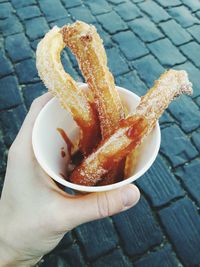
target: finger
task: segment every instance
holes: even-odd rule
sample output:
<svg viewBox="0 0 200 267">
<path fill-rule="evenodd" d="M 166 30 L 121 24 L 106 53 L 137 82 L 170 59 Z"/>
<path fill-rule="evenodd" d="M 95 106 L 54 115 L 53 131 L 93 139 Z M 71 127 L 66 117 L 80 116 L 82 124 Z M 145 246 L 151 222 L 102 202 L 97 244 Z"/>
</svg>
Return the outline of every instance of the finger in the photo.
<svg viewBox="0 0 200 267">
<path fill-rule="evenodd" d="M 83 196 L 78 197 L 74 199 L 68 200 L 71 202 L 71 206 L 70 215 L 72 219 L 71 222 L 69 220 L 69 212 L 67 215 L 68 220 L 72 224 L 69 226 L 71 229 L 83 223 L 94 220 L 106 217 L 120 212 L 128 209 L 136 204 L 140 198 L 140 194 L 139 190 L 135 185 L 131 184 L 116 190 L 99 193 L 94 193 Z M 69 211 L 69 207 L 65 210 Z"/>
<path fill-rule="evenodd" d="M 20 144 L 26 144 L 28 141 L 29 145 L 31 140 L 33 126 L 38 115 L 41 110 L 45 105 L 52 97 L 53 96 L 49 93 L 45 93 L 45 94 L 39 97 L 34 100 L 26 117 L 19 132 L 15 141 L 16 142 L 18 141 L 22 143 Z"/>
</svg>

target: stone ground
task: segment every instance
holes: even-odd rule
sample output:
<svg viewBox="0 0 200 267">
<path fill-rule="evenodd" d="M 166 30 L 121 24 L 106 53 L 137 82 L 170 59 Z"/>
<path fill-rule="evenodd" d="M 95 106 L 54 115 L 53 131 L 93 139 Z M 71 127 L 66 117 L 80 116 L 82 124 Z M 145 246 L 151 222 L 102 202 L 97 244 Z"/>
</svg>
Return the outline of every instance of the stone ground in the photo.
<svg viewBox="0 0 200 267">
<path fill-rule="evenodd" d="M 35 64 L 35 51 L 38 42 L 53 25 L 61 25 L 72 22 L 77 19 L 95 24 L 102 37 L 107 51 L 109 66 L 116 79 L 116 83 L 140 95 L 144 94 L 156 78 L 167 68 L 186 69 L 194 86 L 194 93 L 192 97 L 183 97 L 171 105 L 160 121 L 162 132 L 162 142 L 159 156 L 153 166 L 137 183 L 142 193 L 141 199 L 138 205 L 127 212 L 105 219 L 83 225 L 68 233 L 56 249 L 46 256 L 40 266 L 65 267 L 89 266 L 94 267 L 120 266 L 151 267 L 200 266 L 200 218 L 199 214 L 200 198 L 200 184 L 199 180 L 200 166 L 200 118 L 199 114 L 200 100 L 200 90 L 199 86 L 200 70 L 200 0 L 94 0 L 83 1 L 79 0 L 0 0 L 0 119 L 0 182 L 2 187 L 6 164 L 7 152 L 34 98 L 44 93 L 45 89 L 37 75 Z M 78 81 L 82 81 L 82 77 L 73 56 L 66 50 L 62 56 L 65 69 Z"/>
</svg>

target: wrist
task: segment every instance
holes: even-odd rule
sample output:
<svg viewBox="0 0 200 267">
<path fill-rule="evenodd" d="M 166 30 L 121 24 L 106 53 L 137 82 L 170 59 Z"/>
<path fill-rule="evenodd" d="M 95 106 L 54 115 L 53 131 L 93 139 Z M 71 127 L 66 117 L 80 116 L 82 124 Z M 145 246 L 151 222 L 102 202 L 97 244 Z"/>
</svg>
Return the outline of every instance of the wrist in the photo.
<svg viewBox="0 0 200 267">
<path fill-rule="evenodd" d="M 3 267 L 29 267 L 33 266 L 38 262 L 40 261 L 41 257 L 36 259 L 26 259 L 23 254 L 15 250 L 8 245 L 2 240 L 2 236 L 0 236 L 0 266 Z"/>
<path fill-rule="evenodd" d="M 0 203 L 0 266 L 3 267 L 28 267 L 33 266 L 42 258 L 35 259 L 27 258 L 21 250 L 12 245 L 15 243 L 16 245 L 16 242 L 15 233 L 17 229 L 12 229 L 14 228 L 12 223 L 8 223 L 13 221 L 12 219 L 8 219 L 9 215 L 2 211 L 4 210 L 1 205 L 1 200 Z"/>
</svg>

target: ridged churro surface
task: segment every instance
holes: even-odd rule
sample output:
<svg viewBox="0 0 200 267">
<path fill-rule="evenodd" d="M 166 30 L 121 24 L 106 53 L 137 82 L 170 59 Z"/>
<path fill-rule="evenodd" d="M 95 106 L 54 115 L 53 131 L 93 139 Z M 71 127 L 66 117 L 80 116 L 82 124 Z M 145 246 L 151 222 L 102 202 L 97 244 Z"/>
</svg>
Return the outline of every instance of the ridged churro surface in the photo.
<svg viewBox="0 0 200 267">
<path fill-rule="evenodd" d="M 82 90 L 79 89 L 75 82 L 69 74 L 64 71 L 61 61 L 61 53 L 65 45 L 63 41 L 62 35 L 59 28 L 55 26 L 55 27 L 48 32 L 38 45 L 36 53 L 36 64 L 40 78 L 42 79 L 45 85 L 51 93 L 57 97 L 64 108 L 71 112 L 74 119 L 81 128 L 80 149 L 86 154 L 91 151 L 98 138 L 97 137 L 99 134 L 98 128 L 99 128 L 97 115 L 87 99 L 87 97 Z"/>
<path fill-rule="evenodd" d="M 93 93 L 95 102 L 99 115 L 100 123 L 101 127 L 102 137 L 105 138 L 110 135 L 113 131 L 118 125 L 120 119 L 124 118 L 124 114 L 123 107 L 116 88 L 115 89 L 115 85 L 113 76 L 109 70 L 107 64 L 107 59 L 104 47 L 102 41 L 97 32 L 95 27 L 80 21 L 78 21 L 73 24 L 63 27 L 61 31 L 63 36 L 63 39 L 67 47 L 71 49 L 77 59 L 81 70 L 89 87 Z"/>
</svg>

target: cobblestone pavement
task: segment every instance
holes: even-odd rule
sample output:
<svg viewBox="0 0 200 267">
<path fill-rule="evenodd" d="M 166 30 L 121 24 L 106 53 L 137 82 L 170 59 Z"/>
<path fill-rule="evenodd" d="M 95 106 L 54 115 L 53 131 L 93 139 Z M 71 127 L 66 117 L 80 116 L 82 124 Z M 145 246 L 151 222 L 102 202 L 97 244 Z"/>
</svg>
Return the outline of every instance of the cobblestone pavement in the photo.
<svg viewBox="0 0 200 267">
<path fill-rule="evenodd" d="M 162 118 L 160 122 L 162 130 L 162 142 L 159 156 L 151 169 L 141 178 L 136 182 L 142 193 L 141 200 L 137 206 L 126 212 L 109 218 L 83 225 L 66 235 L 57 248 L 44 258 L 41 267 L 71 266 L 112 267 L 122 266 L 151 267 L 200 266 L 200 218 L 199 214 L 200 196 L 200 159 L 199 155 L 200 147 L 200 90 L 199 86 L 200 72 L 200 0 L 94 0 L 9 0 L 0 0 L 0 122 L 1 126 L 0 135 L 0 182 L 2 187 L 5 170 L 7 152 L 22 122 L 33 99 L 44 93 L 45 89 L 37 75 L 35 64 L 35 50 L 38 42 L 49 29 L 55 24 L 60 26 L 78 19 L 95 24 L 104 41 L 106 48 L 110 67 L 116 79 L 116 83 L 140 95 L 144 94 L 147 90 L 165 69 L 170 67 L 187 70 L 194 85 L 194 93 L 192 97 L 183 97 L 178 101 L 173 103 Z M 67 71 L 78 81 L 82 80 L 77 64 L 70 52 L 66 50 L 62 56 L 63 63 Z"/>
</svg>

